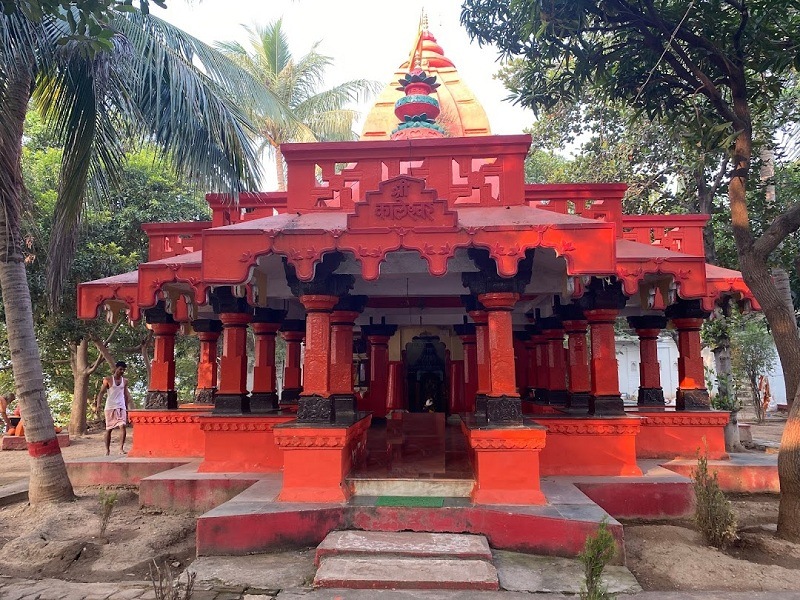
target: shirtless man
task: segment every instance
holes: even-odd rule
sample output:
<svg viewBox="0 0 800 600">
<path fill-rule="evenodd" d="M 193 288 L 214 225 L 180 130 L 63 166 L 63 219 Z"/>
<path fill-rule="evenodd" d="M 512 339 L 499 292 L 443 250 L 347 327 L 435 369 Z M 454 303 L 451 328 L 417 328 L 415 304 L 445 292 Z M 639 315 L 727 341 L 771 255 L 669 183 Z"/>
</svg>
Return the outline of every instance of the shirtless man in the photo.
<svg viewBox="0 0 800 600">
<path fill-rule="evenodd" d="M 102 385 L 95 402 L 95 409 L 99 413 L 102 396 L 108 392 L 104 410 L 106 426 L 105 439 L 106 455 L 110 455 L 111 431 L 116 428 L 121 428 L 120 453 L 125 454 L 124 444 L 126 439 L 127 411 L 131 407 L 132 400 L 124 375 L 126 368 L 126 362 L 118 361 L 111 377 L 104 377 Z"/>
<path fill-rule="evenodd" d="M 4 396 L 0 395 L 0 417 L 5 425 L 6 431 L 12 426 L 9 418 L 7 412 L 8 407 L 15 399 L 15 393 L 10 393 Z"/>
</svg>

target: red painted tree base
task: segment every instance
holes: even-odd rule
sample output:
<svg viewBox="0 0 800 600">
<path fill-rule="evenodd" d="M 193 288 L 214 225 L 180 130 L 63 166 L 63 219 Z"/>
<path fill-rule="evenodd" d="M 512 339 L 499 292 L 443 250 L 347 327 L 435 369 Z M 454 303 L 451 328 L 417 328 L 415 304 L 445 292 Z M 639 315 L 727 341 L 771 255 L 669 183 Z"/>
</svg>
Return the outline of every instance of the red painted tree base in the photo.
<svg viewBox="0 0 800 600">
<path fill-rule="evenodd" d="M 27 439 L 23 436 L 4 435 L 0 440 L 0 450 L 7 450 L 11 451 L 18 450 L 28 450 Z M 57 440 L 60 448 L 66 447 L 70 445 L 70 439 L 68 433 L 61 433 L 56 435 Z"/>
</svg>

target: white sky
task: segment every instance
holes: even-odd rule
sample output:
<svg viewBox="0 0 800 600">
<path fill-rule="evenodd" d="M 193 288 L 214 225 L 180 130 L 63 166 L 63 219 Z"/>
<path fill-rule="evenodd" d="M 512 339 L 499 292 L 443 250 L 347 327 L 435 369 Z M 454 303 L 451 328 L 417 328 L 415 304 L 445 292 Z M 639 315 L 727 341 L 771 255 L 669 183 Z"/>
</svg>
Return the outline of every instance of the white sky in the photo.
<svg viewBox="0 0 800 600">
<path fill-rule="evenodd" d="M 180 0 L 167 0 L 168 8 L 165 12 L 153 6 L 154 13 L 206 42 L 238 40 L 246 43 L 246 34 L 240 25 L 266 24 L 281 17 L 293 54 L 299 57 L 306 53 L 314 42 L 320 41 L 319 52 L 333 58 L 335 63 L 328 76 L 328 83 L 332 85 L 356 78 L 365 78 L 388 84 L 397 67 L 408 57 L 413 43 L 422 9 L 428 14 L 429 28 L 487 112 L 494 134 L 518 134 L 535 120 L 532 113 L 503 100 L 509 94 L 493 76 L 499 69 L 496 49 L 471 43 L 465 29 L 459 23 L 461 0 L 237 0 L 206 0 L 189 4 Z M 358 108 L 364 112 L 369 106 Z M 355 130 L 361 132 L 360 123 Z M 266 168 L 268 174 L 274 169 Z"/>
</svg>

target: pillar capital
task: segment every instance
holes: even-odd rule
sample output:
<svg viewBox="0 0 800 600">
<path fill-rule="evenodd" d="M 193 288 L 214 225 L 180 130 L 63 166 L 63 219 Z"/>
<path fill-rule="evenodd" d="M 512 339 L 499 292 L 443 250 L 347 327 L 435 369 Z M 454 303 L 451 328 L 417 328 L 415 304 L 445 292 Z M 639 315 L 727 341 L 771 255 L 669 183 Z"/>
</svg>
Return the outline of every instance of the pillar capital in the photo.
<svg viewBox="0 0 800 600">
<path fill-rule="evenodd" d="M 677 319 L 696 319 L 705 320 L 710 316 L 710 312 L 703 309 L 700 300 L 681 300 L 669 306 L 665 310 L 666 317 L 674 321 Z"/>
<path fill-rule="evenodd" d="M 577 334 L 586 334 L 588 327 L 588 319 L 582 319 L 580 320 L 566 320 L 562 322 L 565 332 L 570 335 Z"/>
<path fill-rule="evenodd" d="M 398 326 L 394 324 L 376 324 L 362 325 L 361 328 L 362 335 L 364 335 L 369 339 L 370 343 L 388 343 L 388 340 L 396 333 Z M 381 341 L 381 338 L 385 338 L 385 341 Z"/>
<path fill-rule="evenodd" d="M 476 326 L 485 326 L 488 322 L 488 314 L 484 307 L 483 309 L 467 312 L 474 322 Z"/>
<path fill-rule="evenodd" d="M 219 314 L 220 320 L 222 322 L 223 328 L 234 327 L 246 327 L 251 321 L 251 314 L 244 312 L 223 312 Z"/>
<path fill-rule="evenodd" d="M 673 318 L 672 322 L 676 328 L 680 331 L 700 331 L 705 320 L 706 319 L 700 318 Z"/>
<path fill-rule="evenodd" d="M 480 295 L 491 293 L 512 293 L 521 294 L 531 279 L 534 251 L 530 249 L 525 251 L 525 257 L 518 263 L 517 274 L 512 277 L 504 277 L 498 274 L 496 261 L 491 258 L 488 250 L 481 248 L 469 248 L 467 252 L 469 257 L 478 268 L 478 272 L 462 272 L 462 284 L 470 290 L 471 294 L 478 296 L 480 301 Z"/>
<path fill-rule="evenodd" d="M 591 310 L 585 310 L 584 313 L 588 322 L 591 324 L 614 324 L 619 313 L 619 309 L 595 309 Z"/>
<path fill-rule="evenodd" d="M 147 324 L 176 323 L 170 313 L 166 312 L 164 301 L 159 301 L 155 306 L 144 310 L 145 321 Z"/>
<path fill-rule="evenodd" d="M 334 295 L 312 294 L 304 294 L 299 297 L 299 299 L 308 313 L 330 313 L 339 300 L 339 297 Z"/>
<path fill-rule="evenodd" d="M 233 293 L 231 286 L 220 286 L 211 291 L 209 295 L 211 305 L 215 313 L 219 314 L 226 313 L 250 313 L 251 309 L 245 298 L 236 297 Z"/>
<path fill-rule="evenodd" d="M 253 307 L 252 312 L 252 323 L 266 323 L 281 324 L 286 317 L 287 311 L 260 307 Z"/>
<path fill-rule="evenodd" d="M 198 334 L 209 333 L 214 333 L 219 334 L 222 330 L 222 324 L 220 320 L 214 319 L 197 319 L 191 322 L 192 329 Z"/>
<path fill-rule="evenodd" d="M 478 299 L 483 304 L 487 311 L 512 311 L 516 303 L 519 299 L 519 293 L 503 291 L 504 292 L 491 292 L 479 294 Z"/>
<path fill-rule="evenodd" d="M 631 316 L 626 319 L 630 327 L 638 332 L 640 330 L 664 330 L 667 326 L 667 318 L 662 315 L 642 315 L 638 316 Z"/>
<path fill-rule="evenodd" d="M 474 323 L 464 323 L 462 324 L 457 324 L 453 326 L 454 330 L 459 337 L 461 337 L 463 342 L 465 337 L 474 337 L 476 334 L 476 327 Z"/>
<path fill-rule="evenodd" d="M 609 281 L 594 276 L 587 287 L 583 297 L 578 300 L 578 305 L 583 311 L 592 310 L 612 309 L 618 311 L 625 307 L 627 300 L 627 296 L 623 293 L 621 284 L 613 278 Z"/>
<path fill-rule="evenodd" d="M 173 336 L 177 333 L 180 328 L 180 324 L 175 322 L 165 323 L 158 322 L 149 324 L 152 330 L 156 336 L 162 336 L 169 335 Z"/>
</svg>

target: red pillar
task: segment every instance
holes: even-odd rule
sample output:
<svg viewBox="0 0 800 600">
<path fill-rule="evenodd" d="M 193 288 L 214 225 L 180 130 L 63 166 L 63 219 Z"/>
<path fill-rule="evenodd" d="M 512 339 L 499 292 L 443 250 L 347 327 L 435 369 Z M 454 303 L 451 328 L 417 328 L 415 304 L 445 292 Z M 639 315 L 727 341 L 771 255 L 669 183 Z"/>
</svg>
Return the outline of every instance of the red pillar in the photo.
<svg viewBox="0 0 800 600">
<path fill-rule="evenodd" d="M 488 347 L 488 313 L 484 310 L 473 310 L 468 312 L 475 324 L 476 338 L 476 352 L 477 384 L 475 406 L 475 410 L 482 413 L 485 412 L 486 399 L 491 389 L 491 378 Z"/>
<path fill-rule="evenodd" d="M 550 370 L 548 364 L 548 342 L 546 337 L 538 326 L 534 326 L 531 337 L 531 341 L 534 347 L 534 354 L 533 359 L 536 376 L 536 387 L 534 391 L 534 398 L 537 402 L 546 403 L 548 402 L 550 383 Z"/>
<path fill-rule="evenodd" d="M 492 292 L 478 295 L 478 299 L 486 309 L 488 317 L 487 329 L 488 355 L 490 366 L 490 389 L 488 393 L 486 414 L 488 422 L 518 421 L 522 420 L 520 399 L 516 389 L 515 365 L 513 343 L 512 318 L 511 313 L 519 297 L 517 293 L 505 292 Z"/>
<path fill-rule="evenodd" d="M 154 322 L 150 323 L 154 336 L 154 351 L 151 366 L 150 379 L 145 407 L 151 409 L 177 409 L 177 393 L 175 389 L 175 365 L 174 352 L 175 336 L 179 328 L 179 324 L 174 322 Z"/>
<path fill-rule="evenodd" d="M 666 317 L 653 315 L 628 317 L 628 323 L 636 332 L 639 338 L 640 356 L 640 384 L 638 392 L 638 406 L 658 406 L 663 407 L 665 403 L 660 378 L 660 369 L 658 359 L 658 351 L 657 344 L 660 331 L 666 327 Z"/>
<path fill-rule="evenodd" d="M 515 331 L 513 334 L 513 344 L 515 359 L 515 376 L 517 388 L 517 392 L 520 396 L 524 395 L 529 385 L 528 380 L 528 364 L 526 343 L 530 335 L 523 331 Z"/>
<path fill-rule="evenodd" d="M 547 388 L 546 399 L 549 404 L 562 406 L 566 405 L 568 397 L 567 386 L 567 369 L 565 361 L 563 344 L 564 340 L 564 332 L 560 320 L 556 317 L 538 318 L 537 323 L 546 341 L 543 351 L 545 363 L 544 368 L 547 372 Z"/>
<path fill-rule="evenodd" d="M 568 408 L 588 409 L 591 386 L 591 381 L 589 359 L 589 350 L 587 338 L 588 321 L 581 319 L 575 320 L 564 320 L 563 325 L 568 337 L 568 348 L 569 358 L 568 362 L 569 384 L 569 393 Z"/>
<path fill-rule="evenodd" d="M 281 326 L 280 334 L 285 342 L 284 375 L 283 380 L 283 388 L 279 405 L 287 407 L 296 406 L 302 389 L 301 364 L 301 348 L 305 335 L 305 322 L 301 320 L 285 320 Z"/>
<path fill-rule="evenodd" d="M 677 392 L 676 405 L 676 410 L 710 410 L 709 396 L 705 384 L 704 366 L 701 354 L 700 328 L 703 322 L 703 318 L 673 318 L 672 321 L 678 331 L 678 347 L 679 351 L 678 366 L 679 387 Z"/>
<path fill-rule="evenodd" d="M 247 327 L 251 320 L 251 314 L 243 312 L 223 312 L 219 315 L 223 328 L 223 352 L 220 362 L 219 385 L 215 400 L 215 413 L 234 413 L 249 412 L 249 402 L 247 386 Z"/>
<path fill-rule="evenodd" d="M 339 300 L 338 296 L 315 294 L 308 294 L 298 297 L 306 310 L 306 342 L 303 379 L 303 392 L 301 393 L 298 410 L 298 421 L 333 422 L 335 418 L 335 412 L 330 400 L 331 346 L 331 312 Z"/>
<path fill-rule="evenodd" d="M 276 336 L 281 324 L 281 320 L 286 315 L 285 311 L 277 311 L 270 309 L 257 308 L 254 312 L 254 321 L 251 326 L 255 337 L 255 350 L 253 374 L 253 382 L 250 400 L 250 408 L 252 413 L 262 413 L 278 410 L 277 377 L 275 359 Z"/>
<path fill-rule="evenodd" d="M 589 405 L 589 413 L 601 415 L 619 415 L 624 414 L 624 406 L 619 389 L 618 372 L 615 343 L 614 324 L 619 311 L 615 309 L 601 309 L 584 310 L 591 333 L 591 357 L 590 362 L 591 384 L 591 393 Z"/>
<path fill-rule="evenodd" d="M 467 412 L 474 412 L 475 408 L 475 398 L 478 388 L 476 333 L 476 326 L 470 323 L 466 323 L 462 325 L 455 325 L 454 328 L 462 343 L 464 355 L 463 365 L 464 399 L 463 411 Z"/>
<path fill-rule="evenodd" d="M 389 363 L 388 342 L 397 330 L 397 325 L 375 324 L 362 326 L 361 330 L 368 340 L 369 350 L 369 366 L 370 370 L 368 400 L 368 410 L 372 411 L 374 417 L 385 417 L 387 412 L 388 380 Z"/>
<path fill-rule="evenodd" d="M 192 325 L 198 337 L 200 344 L 197 378 L 197 384 L 195 392 L 195 403 L 202 404 L 213 404 L 217 386 L 217 349 L 218 341 L 222 328 L 221 322 L 217 320 L 205 319 L 192 321 Z"/>
<path fill-rule="evenodd" d="M 538 386 L 539 375 L 536 363 L 536 343 L 533 336 L 530 331 L 530 326 L 527 326 L 528 334 L 528 338 L 525 342 L 526 355 L 527 383 L 528 386 L 524 393 L 524 397 L 529 400 L 533 399 L 535 395 L 535 391 Z"/>
</svg>

